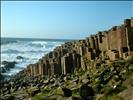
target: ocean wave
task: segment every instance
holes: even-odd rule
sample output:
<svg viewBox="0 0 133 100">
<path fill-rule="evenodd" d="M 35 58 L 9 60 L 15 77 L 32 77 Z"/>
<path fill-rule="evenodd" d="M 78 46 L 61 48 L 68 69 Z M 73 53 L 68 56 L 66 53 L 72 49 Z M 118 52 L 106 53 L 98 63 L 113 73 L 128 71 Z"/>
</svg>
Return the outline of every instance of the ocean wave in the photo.
<svg viewBox="0 0 133 100">
<path fill-rule="evenodd" d="M 47 41 L 32 41 L 34 42 L 29 42 L 29 44 L 28 44 L 30 47 L 38 49 L 38 48 L 42 50 L 43 51 L 50 49 L 52 49 L 52 48 L 57 46 L 58 45 L 62 43 L 53 42 L 49 41 L 45 42 Z M 31 49 L 31 51 L 32 51 L 32 50 Z"/>
<path fill-rule="evenodd" d="M 12 41 L 1 41 L 1 45 L 9 44 L 13 43 L 17 43 L 19 41 L 14 41 L 16 40 Z"/>
<path fill-rule="evenodd" d="M 9 53 L 13 54 L 20 53 L 20 51 L 11 49 L 8 49 L 3 51 L 2 49 L 1 53 Z"/>
<path fill-rule="evenodd" d="M 43 50 L 31 50 L 27 51 L 24 52 L 28 53 L 41 53 L 45 51 Z"/>
<path fill-rule="evenodd" d="M 36 40 L 32 41 L 31 40 L 27 41 L 21 40 L 16 39 L 14 42 L 10 42 L 9 44 L 3 45 L 1 47 L 1 60 L 4 61 L 2 60 L 9 61 L 13 61 L 11 60 L 17 61 L 17 65 L 16 63 L 15 68 L 11 69 L 11 70 L 6 72 L 5 75 L 10 75 L 8 76 L 15 74 L 20 71 L 24 68 L 26 68 L 27 65 L 30 64 L 37 62 L 39 58 L 40 58 L 46 54 L 47 53 L 51 51 L 57 46 L 61 45 L 64 42 L 50 41 L 40 41 Z M 19 59 L 15 58 L 18 56 L 21 56 L 25 59 Z"/>
<path fill-rule="evenodd" d="M 41 47 L 41 48 L 45 48 L 45 47 L 48 43 L 45 41 L 33 41 L 29 43 L 30 46 Z"/>
<path fill-rule="evenodd" d="M 39 44 L 29 43 L 30 46 L 41 47 L 43 47 L 43 45 Z"/>
<path fill-rule="evenodd" d="M 49 42 L 43 41 L 33 41 L 32 44 L 36 44 L 45 45 Z"/>
</svg>

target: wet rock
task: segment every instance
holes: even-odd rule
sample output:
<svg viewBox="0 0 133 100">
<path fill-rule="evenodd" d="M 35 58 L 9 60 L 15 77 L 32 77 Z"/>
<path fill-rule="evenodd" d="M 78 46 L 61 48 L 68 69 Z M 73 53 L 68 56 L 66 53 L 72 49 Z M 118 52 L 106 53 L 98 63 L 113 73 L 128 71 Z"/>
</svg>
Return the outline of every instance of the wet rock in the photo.
<svg viewBox="0 0 133 100">
<path fill-rule="evenodd" d="M 8 61 L 2 61 L 2 65 L 4 65 L 8 64 Z"/>
<path fill-rule="evenodd" d="M 6 71 L 7 70 L 3 67 L 0 68 L 0 73 L 5 73 Z"/>
<path fill-rule="evenodd" d="M 91 87 L 87 85 L 82 85 L 79 90 L 79 93 L 82 98 L 86 100 L 93 100 L 94 98 L 94 92 L 92 88 L 93 87 Z"/>
<path fill-rule="evenodd" d="M 4 65 L 4 68 L 7 70 L 11 69 L 9 68 L 14 68 L 16 66 L 14 65 L 18 63 L 14 61 L 12 62 L 4 61 L 3 60 L 2 65 Z"/>
<path fill-rule="evenodd" d="M 0 78 L 1 82 L 4 80 L 4 76 L 0 73 Z"/>
<path fill-rule="evenodd" d="M 15 58 L 20 59 L 25 59 L 21 56 L 18 56 Z"/>
</svg>

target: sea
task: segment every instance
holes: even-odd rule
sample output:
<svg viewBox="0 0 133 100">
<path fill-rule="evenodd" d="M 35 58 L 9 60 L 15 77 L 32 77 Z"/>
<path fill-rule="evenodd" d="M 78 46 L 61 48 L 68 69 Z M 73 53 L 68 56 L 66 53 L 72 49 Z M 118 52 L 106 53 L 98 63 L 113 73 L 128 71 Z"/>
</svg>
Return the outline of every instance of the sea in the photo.
<svg viewBox="0 0 133 100">
<path fill-rule="evenodd" d="M 39 59 L 40 58 L 46 54 L 51 51 L 56 47 L 59 46 L 65 42 L 70 41 L 72 40 L 58 39 L 43 39 L 27 38 L 3 38 L 5 37 L 1 38 L 1 67 L 4 67 L 4 65 L 2 65 L 3 60 L 4 61 L 12 62 L 14 61 L 18 63 L 14 65 L 16 66 L 15 67 L 3 73 L 1 73 L 5 78 L 6 79 L 10 79 L 10 77 L 14 75 L 25 68 L 26 68 L 27 65 L 36 63 Z M 17 59 L 18 56 L 20 56 L 24 59 Z"/>
</svg>

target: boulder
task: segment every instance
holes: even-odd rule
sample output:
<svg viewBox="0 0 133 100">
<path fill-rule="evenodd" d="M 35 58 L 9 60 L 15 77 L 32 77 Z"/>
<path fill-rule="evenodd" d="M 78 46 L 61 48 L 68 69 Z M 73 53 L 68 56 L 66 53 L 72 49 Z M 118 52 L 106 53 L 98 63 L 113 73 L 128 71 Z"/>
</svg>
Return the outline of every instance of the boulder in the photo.
<svg viewBox="0 0 133 100">
<path fill-rule="evenodd" d="M 79 81 L 79 78 L 74 78 L 76 79 L 72 80 L 72 83 L 76 82 L 77 85 Z"/>
<path fill-rule="evenodd" d="M 7 94 L 8 92 L 7 88 L 5 87 L 4 86 L 2 90 L 1 88 L 1 93 L 3 94 Z"/>
<path fill-rule="evenodd" d="M 71 80 L 71 77 L 68 73 L 67 75 L 63 77 L 63 79 L 64 81 Z"/>
<path fill-rule="evenodd" d="M 64 94 L 64 93 L 61 87 L 58 87 L 55 92 L 54 94 L 60 95 L 63 96 Z"/>
<path fill-rule="evenodd" d="M 25 98 L 25 96 L 21 95 L 17 96 L 16 95 L 16 100 L 24 100 Z"/>
<path fill-rule="evenodd" d="M 40 82 L 40 83 L 37 84 L 36 87 L 41 88 L 44 84 Z"/>
<path fill-rule="evenodd" d="M 18 56 L 15 58 L 20 59 L 25 59 L 21 56 Z"/>
<path fill-rule="evenodd" d="M 82 98 L 86 100 L 93 100 L 94 98 L 94 93 L 93 88 L 87 85 L 81 85 L 80 90 L 79 88 L 79 93 Z"/>
<path fill-rule="evenodd" d="M 40 89 L 36 89 L 32 91 L 31 90 L 30 96 L 32 97 L 37 94 L 41 92 L 41 90 Z"/>
<path fill-rule="evenodd" d="M 50 79 L 49 81 L 48 79 L 43 82 L 46 86 L 47 85 L 50 83 Z"/>
<path fill-rule="evenodd" d="M 53 84 L 54 84 L 55 80 L 54 79 L 50 79 L 50 83 Z"/>
<path fill-rule="evenodd" d="M 15 84 L 13 90 L 13 91 L 17 91 L 19 89 L 20 85 L 21 84 Z"/>
<path fill-rule="evenodd" d="M 2 61 L 2 65 L 4 65 L 8 64 L 8 61 Z"/>
<path fill-rule="evenodd" d="M 7 70 L 3 67 L 0 68 L 0 73 L 5 73 L 6 71 Z"/>
<path fill-rule="evenodd" d="M 90 82 L 89 79 L 83 79 L 82 82 L 84 84 L 88 84 Z"/>
<path fill-rule="evenodd" d="M 17 62 L 13 61 L 12 62 L 8 61 L 2 61 L 2 65 L 4 65 L 5 69 L 8 70 L 11 68 L 14 68 L 15 66 L 16 63 L 17 65 Z"/>
<path fill-rule="evenodd" d="M 4 98 L 4 100 L 15 100 L 15 97 L 11 95 L 7 94 L 9 95 L 5 95 Z"/>
<path fill-rule="evenodd" d="M 64 97 L 68 97 L 72 96 L 72 91 L 70 89 L 66 88 L 62 88 L 62 89 L 64 93 Z"/>
<path fill-rule="evenodd" d="M 50 85 L 52 89 L 54 87 L 58 87 L 59 85 L 59 84 L 56 80 L 54 83 Z"/>
<path fill-rule="evenodd" d="M 66 88 L 58 87 L 55 94 L 60 95 L 64 97 L 68 97 L 72 96 L 72 91 L 70 89 Z"/>
<path fill-rule="evenodd" d="M 1 83 L 4 79 L 4 76 L 0 73 L 0 77 Z M 1 87 L 1 86 L 0 85 L 0 87 Z"/>
</svg>

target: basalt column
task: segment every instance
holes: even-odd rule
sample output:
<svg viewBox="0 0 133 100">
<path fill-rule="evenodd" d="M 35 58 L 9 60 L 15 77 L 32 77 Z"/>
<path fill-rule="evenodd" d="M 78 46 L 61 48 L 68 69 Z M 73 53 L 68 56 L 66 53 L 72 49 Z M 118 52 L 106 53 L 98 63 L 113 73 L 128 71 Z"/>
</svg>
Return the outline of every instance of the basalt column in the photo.
<svg viewBox="0 0 133 100">
<path fill-rule="evenodd" d="M 133 52 L 132 54 L 133 50 L 133 39 L 132 41 L 133 37 L 133 31 L 131 30 L 133 30 L 131 26 L 131 20 L 130 19 L 126 19 L 124 22 L 125 28 L 126 28 L 127 40 L 128 47 L 129 53 L 129 55 L 133 56 Z"/>
<path fill-rule="evenodd" d="M 56 62 L 52 62 L 51 65 L 51 73 L 52 77 L 53 75 L 57 75 L 58 73 L 58 66 Z"/>
<path fill-rule="evenodd" d="M 72 70 L 71 70 L 73 67 L 73 63 L 72 54 L 70 53 L 71 54 L 67 53 L 66 55 L 62 57 L 61 61 L 62 65 L 61 63 L 62 67 L 62 72 L 63 74 L 72 73 Z"/>
<path fill-rule="evenodd" d="M 75 52 L 77 51 L 73 51 L 72 55 L 73 63 L 72 71 L 73 73 L 75 68 L 80 68 L 81 66 L 81 64 L 80 55 Z"/>
<path fill-rule="evenodd" d="M 50 76 L 51 74 L 51 67 L 48 60 L 46 60 L 46 75 Z"/>
</svg>

